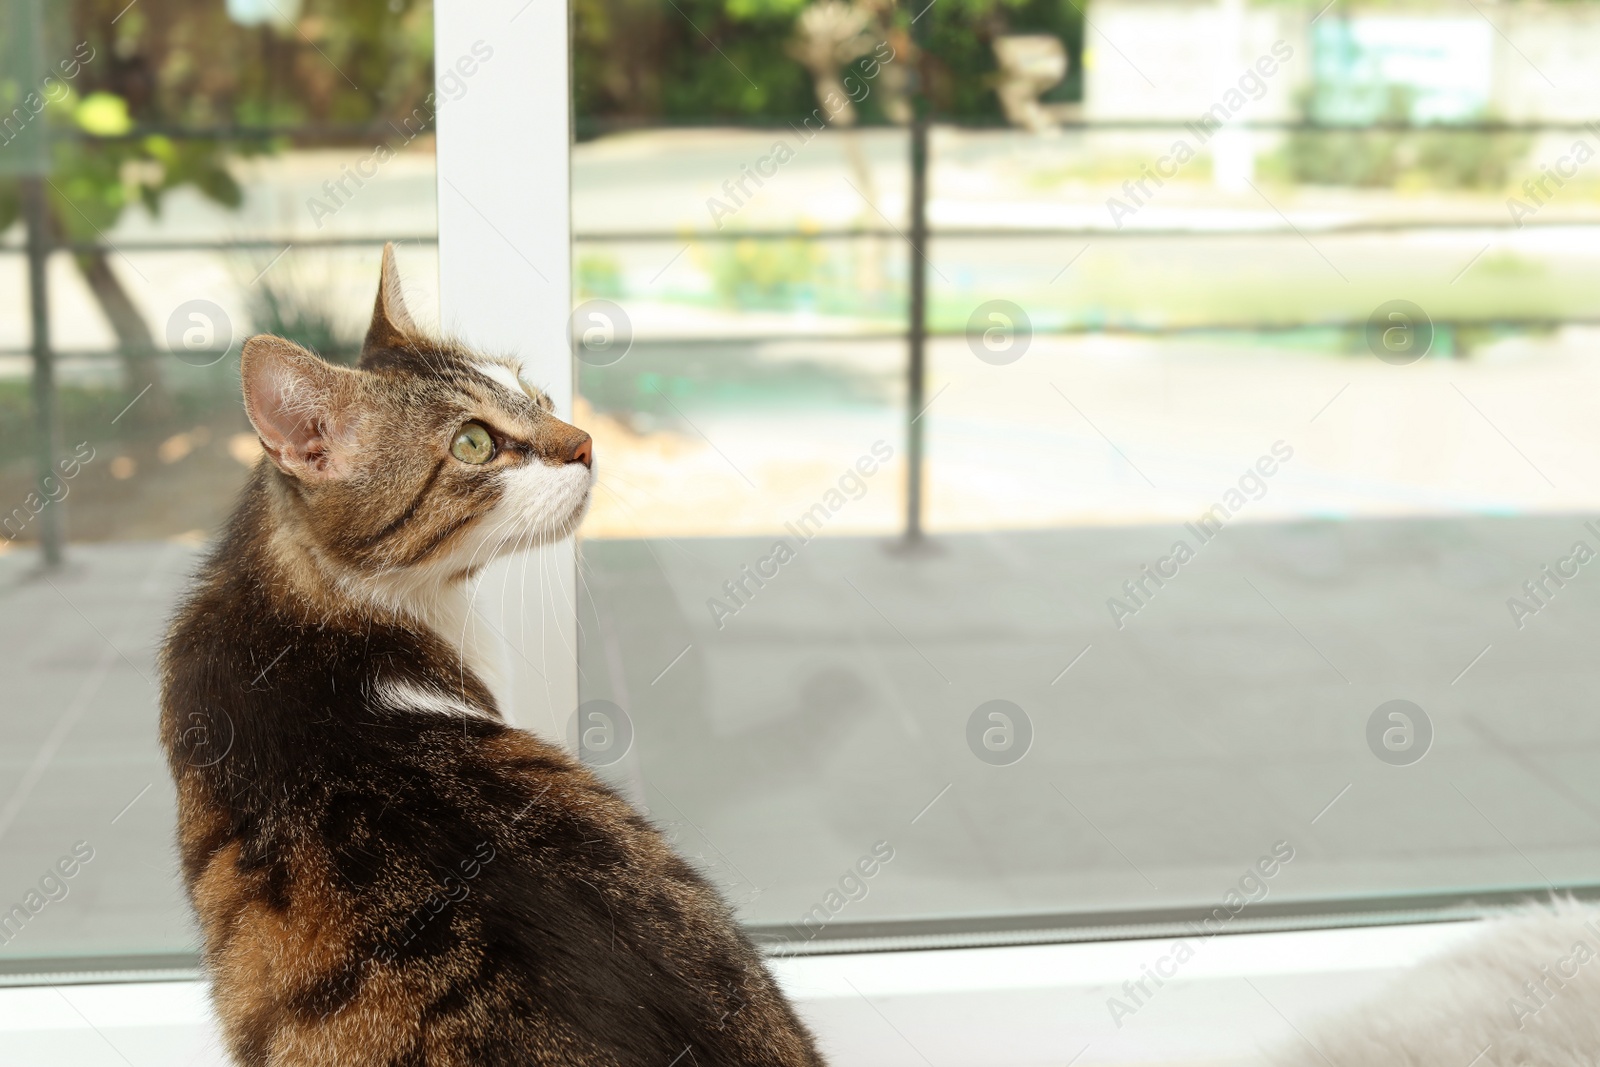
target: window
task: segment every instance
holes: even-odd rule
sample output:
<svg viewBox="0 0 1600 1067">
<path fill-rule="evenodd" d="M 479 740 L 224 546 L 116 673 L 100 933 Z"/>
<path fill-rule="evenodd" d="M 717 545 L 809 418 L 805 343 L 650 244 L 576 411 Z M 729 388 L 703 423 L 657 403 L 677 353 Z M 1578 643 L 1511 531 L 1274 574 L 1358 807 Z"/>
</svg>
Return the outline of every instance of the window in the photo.
<svg viewBox="0 0 1600 1067">
<path fill-rule="evenodd" d="M 1585 629 L 1600 528 L 1590 526 L 1593 162 L 1582 6 L 1446 17 L 1259 5 L 1096 2 L 1090 27 L 1070 4 L 856 12 L 841 26 L 775 5 L 573 3 L 571 175 L 560 8 L 490 4 L 435 14 L 427 5 L 81 3 L 58 8 L 15 0 L 4 7 L 8 111 L 39 89 L 0 147 L 0 396 L 6 737 L 0 760 L 0 904 L 11 909 L 0 969 L 174 970 L 192 963 L 193 938 L 171 860 L 172 797 L 155 738 L 154 652 L 169 605 L 254 459 L 234 364 L 243 336 L 270 329 L 347 358 L 364 327 L 381 242 L 399 239 L 412 304 L 473 343 L 521 353 L 595 442 L 601 489 L 578 542 L 494 570 L 482 584 L 482 614 L 506 640 L 515 721 L 568 743 L 650 813 L 721 886 L 757 937 L 786 952 L 1117 937 L 1194 925 L 1224 931 L 1428 917 L 1597 880 Z M 916 97 L 919 47 L 934 58 Z"/>
<path fill-rule="evenodd" d="M 0 763 L 0 973 L 53 967 L 156 969 L 192 966 L 194 939 L 174 864 L 172 787 L 157 741 L 155 652 L 174 599 L 243 483 L 259 447 L 238 403 L 239 345 L 252 332 L 282 333 L 337 360 L 352 361 L 365 329 L 383 241 L 400 241 L 419 306 L 432 309 L 437 252 L 432 8 L 425 2 L 360 7 L 276 2 L 7 3 L 3 5 L 0 158 L 0 547 L 4 741 Z M 457 71 L 438 88 L 446 99 L 472 91 L 472 75 Z M 42 281 L 39 304 L 30 303 L 30 279 Z"/>
<path fill-rule="evenodd" d="M 1600 547 L 1589 484 L 1592 280 L 1593 109 L 1551 86 L 1589 84 L 1568 50 L 1582 12 L 1426 15 L 1242 4 L 1167 6 L 1102 0 L 1078 51 L 1073 32 L 1040 35 L 1039 12 L 1018 7 L 988 57 L 961 52 L 964 14 L 939 4 L 917 25 L 864 21 L 833 72 L 854 109 L 829 107 L 824 76 L 800 119 L 774 107 L 741 129 L 592 122 L 573 164 L 580 412 L 594 425 L 604 486 L 581 542 L 580 697 L 611 774 L 716 872 L 756 932 L 792 950 L 1101 936 L 1211 921 L 1235 929 L 1425 914 L 1596 881 L 1585 661 L 1586 565 Z M 925 32 L 934 56 L 925 244 L 909 203 L 908 33 Z M 722 20 L 718 48 L 687 40 L 713 77 L 748 75 L 772 99 L 784 88 L 762 63 L 762 24 Z M 913 270 L 927 277 L 926 371 L 911 367 L 906 336 Z M 1002 64 L 1000 97 L 975 106 L 961 78 Z M 1060 78 L 1064 51 L 1082 96 L 1060 104 L 1036 92 Z M 605 332 L 620 313 L 631 347 Z"/>
</svg>

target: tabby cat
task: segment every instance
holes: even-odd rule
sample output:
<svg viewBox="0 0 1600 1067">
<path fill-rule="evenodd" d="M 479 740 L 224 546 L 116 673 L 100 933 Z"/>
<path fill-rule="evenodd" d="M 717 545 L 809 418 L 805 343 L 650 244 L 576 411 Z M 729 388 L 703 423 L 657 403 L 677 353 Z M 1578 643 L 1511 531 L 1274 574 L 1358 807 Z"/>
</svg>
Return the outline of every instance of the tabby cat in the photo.
<svg viewBox="0 0 1600 1067">
<path fill-rule="evenodd" d="M 204 955 L 225 1040 L 237 1064 L 334 1067 L 540 1065 L 821 1065 L 814 1043 L 718 896 L 643 817 L 561 748 L 506 725 L 465 634 L 470 614 L 467 582 L 494 557 L 568 536 L 586 512 L 592 481 L 590 436 L 553 416 L 551 399 L 519 378 L 517 364 L 423 336 L 404 307 L 392 249 L 386 247 L 374 316 L 356 367 L 337 367 L 279 337 L 251 337 L 241 357 L 245 409 L 265 449 L 236 509 L 173 620 L 163 651 L 161 734 L 178 792 L 178 839 L 184 878 L 203 933 Z"/>
</svg>

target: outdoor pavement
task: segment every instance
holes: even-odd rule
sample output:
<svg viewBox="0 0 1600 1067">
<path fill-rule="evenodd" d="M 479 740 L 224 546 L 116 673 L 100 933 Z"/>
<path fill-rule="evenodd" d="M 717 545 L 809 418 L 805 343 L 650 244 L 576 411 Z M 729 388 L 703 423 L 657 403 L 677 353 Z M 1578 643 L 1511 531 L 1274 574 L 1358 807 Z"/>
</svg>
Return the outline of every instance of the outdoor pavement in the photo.
<svg viewBox="0 0 1600 1067">
<path fill-rule="evenodd" d="M 723 887 L 752 923 L 794 923 L 831 893 L 862 856 L 893 850 L 837 921 L 1214 906 L 1280 840 L 1294 850 L 1267 885 L 1273 901 L 1465 888 L 1529 887 L 1599 880 L 1600 742 L 1590 648 L 1600 613 L 1600 586 L 1584 570 L 1518 632 L 1504 603 L 1530 565 L 1527 546 L 1597 542 L 1578 514 L 1540 517 L 1240 524 L 1224 529 L 1119 631 L 1105 605 L 1124 579 L 1168 552 L 1179 527 L 1065 529 L 937 535 L 926 553 L 899 552 L 887 537 L 827 536 L 806 544 L 718 631 L 705 600 L 771 549 L 771 537 L 588 541 L 583 548 L 581 695 L 615 701 L 632 720 L 633 750 L 607 769 Z M 38 576 L 28 550 L 0 555 L 0 638 L 6 682 L 0 752 L 0 899 L 17 900 L 79 840 L 95 855 L 0 957 L 185 951 L 193 942 L 174 874 L 172 794 L 156 744 L 153 650 L 195 550 L 178 544 L 74 545 L 66 571 Z M 1436 735 L 1424 759 L 1406 767 L 1380 761 L 1365 739 L 1372 711 L 1393 698 L 1418 704 Z M 1031 746 L 1009 767 L 982 762 L 968 742 L 968 720 L 982 703 L 1011 700 L 1032 724 Z M 534 610 L 533 596 L 489 581 L 483 611 L 509 633 L 508 613 Z"/>
</svg>

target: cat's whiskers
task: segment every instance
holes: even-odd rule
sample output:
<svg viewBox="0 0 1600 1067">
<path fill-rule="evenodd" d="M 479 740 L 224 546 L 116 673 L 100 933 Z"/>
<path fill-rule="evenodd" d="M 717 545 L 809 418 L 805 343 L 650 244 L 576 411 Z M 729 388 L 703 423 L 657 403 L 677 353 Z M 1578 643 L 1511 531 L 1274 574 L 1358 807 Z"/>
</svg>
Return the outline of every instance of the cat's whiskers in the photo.
<svg viewBox="0 0 1600 1067">
<path fill-rule="evenodd" d="M 584 578 L 585 572 L 593 575 L 593 566 L 585 561 L 581 553 L 576 553 L 577 566 L 576 582 L 582 593 L 589 601 L 598 625 L 602 616 L 598 605 L 594 599 L 588 583 Z M 577 629 L 577 637 L 581 641 L 583 636 L 581 616 L 577 616 L 578 620 L 575 624 Z"/>
<path fill-rule="evenodd" d="M 487 534 L 484 541 L 474 553 L 469 565 L 476 560 L 477 552 L 492 545 L 496 547 L 495 555 L 499 556 L 499 545 L 518 540 L 522 535 L 519 529 L 511 538 L 496 540 L 494 535 L 509 524 L 515 523 L 525 517 L 513 514 L 499 524 Z M 478 621 L 478 610 L 477 599 L 482 588 L 483 581 L 481 577 L 470 587 L 467 616 L 463 621 L 463 635 L 461 646 L 464 651 L 465 645 L 466 628 Z M 506 588 L 513 567 L 508 566 L 503 577 L 500 601 L 502 608 L 502 619 Z M 460 669 L 464 672 L 466 668 L 464 652 L 459 662 Z"/>
<path fill-rule="evenodd" d="M 605 490 L 627 514 L 629 521 L 633 524 L 634 530 L 642 536 L 644 528 L 637 516 L 637 512 L 631 503 L 618 493 L 611 486 L 598 482 L 596 487 Z"/>
<path fill-rule="evenodd" d="M 477 565 L 478 556 L 487 549 L 490 556 L 484 561 L 484 567 L 501 553 L 501 547 L 515 538 L 497 538 L 500 531 L 518 522 L 523 516 L 513 513 L 482 534 L 465 567 L 453 572 L 470 576 L 464 581 L 465 605 L 462 611 L 460 635 L 454 643 L 457 653 L 460 684 L 465 691 L 465 674 L 469 667 L 467 649 L 476 647 L 478 612 L 477 600 L 482 588 L 482 579 L 473 580 L 472 576 L 481 573 Z M 480 674 L 487 665 L 481 651 L 472 668 Z M 500 671 L 494 671 L 498 682 Z M 442 595 L 443 590 L 438 590 L 435 595 Z M 475 639 L 469 642 L 469 634 Z"/>
<path fill-rule="evenodd" d="M 544 574 L 544 556 L 542 552 L 535 564 L 539 567 L 539 616 L 549 618 L 546 603 L 546 574 Z M 553 705 L 555 701 L 555 695 L 550 688 L 550 681 L 549 672 L 544 679 L 544 703 Z M 541 641 L 541 654 L 543 645 L 547 645 L 548 641 Z M 550 602 L 553 606 L 555 602 L 553 597 Z"/>
<path fill-rule="evenodd" d="M 603 479 L 597 478 L 596 485 L 605 488 L 620 500 L 621 496 L 611 483 L 616 483 L 647 497 L 650 501 L 660 503 L 664 499 L 645 485 L 634 481 L 617 470 L 615 465 L 609 465 Z"/>
<path fill-rule="evenodd" d="M 519 587 L 518 625 L 520 633 L 526 634 L 528 625 L 527 602 L 528 567 L 531 554 L 523 553 L 521 561 L 521 571 Z M 548 664 L 544 651 L 541 632 L 539 655 L 540 662 L 543 666 L 539 671 L 541 679 L 545 682 L 546 696 L 546 707 L 550 706 L 548 681 L 546 668 Z"/>
<path fill-rule="evenodd" d="M 607 487 L 597 486 L 608 489 L 621 506 L 627 510 L 635 532 L 648 548 L 651 541 L 663 541 L 679 549 L 688 558 L 700 563 L 708 562 L 689 549 L 680 538 L 659 534 L 650 534 L 644 525 L 637 517 L 637 513 L 629 503 Z M 654 549 L 650 548 L 652 555 L 654 555 Z"/>
<path fill-rule="evenodd" d="M 577 604 L 572 600 L 568 598 L 568 591 L 565 584 L 556 580 L 558 575 L 552 574 L 552 608 L 557 609 L 562 613 L 560 617 L 564 617 L 576 619 L 578 612 Z M 569 645 L 566 636 L 558 626 L 556 630 L 558 636 L 562 639 L 564 647 L 576 663 L 577 649 L 573 645 Z M 555 596 L 558 592 L 565 602 L 558 605 L 555 601 Z M 576 581 L 575 571 L 573 577 Z"/>
</svg>

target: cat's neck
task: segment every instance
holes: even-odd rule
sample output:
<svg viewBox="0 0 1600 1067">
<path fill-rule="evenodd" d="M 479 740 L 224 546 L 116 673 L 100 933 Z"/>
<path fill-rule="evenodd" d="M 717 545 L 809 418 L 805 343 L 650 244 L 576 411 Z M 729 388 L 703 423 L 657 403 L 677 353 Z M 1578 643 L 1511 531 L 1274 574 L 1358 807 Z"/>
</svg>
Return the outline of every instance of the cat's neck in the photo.
<svg viewBox="0 0 1600 1067">
<path fill-rule="evenodd" d="M 361 579 L 353 596 L 364 597 L 375 606 L 415 625 L 424 627 L 459 657 L 458 662 L 473 672 L 497 697 L 504 692 L 504 680 L 496 634 L 476 611 L 473 581 L 453 575 L 435 580 L 400 572 L 392 575 Z"/>
<path fill-rule="evenodd" d="M 419 568 L 376 575 L 354 573 L 332 561 L 303 539 L 291 524 L 271 521 L 263 544 L 271 584 L 279 598 L 292 602 L 299 612 L 319 622 L 376 620 L 431 636 L 456 655 L 458 664 L 475 674 L 497 697 L 505 690 L 496 635 L 475 611 L 472 581 L 467 576 Z"/>
</svg>

